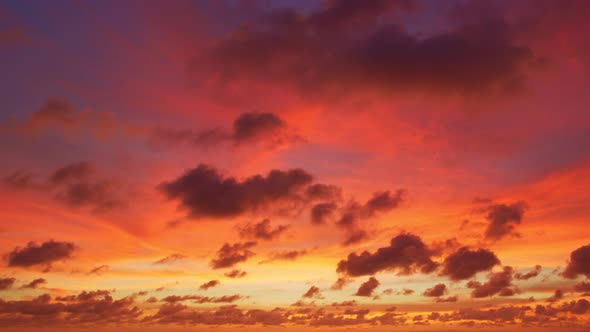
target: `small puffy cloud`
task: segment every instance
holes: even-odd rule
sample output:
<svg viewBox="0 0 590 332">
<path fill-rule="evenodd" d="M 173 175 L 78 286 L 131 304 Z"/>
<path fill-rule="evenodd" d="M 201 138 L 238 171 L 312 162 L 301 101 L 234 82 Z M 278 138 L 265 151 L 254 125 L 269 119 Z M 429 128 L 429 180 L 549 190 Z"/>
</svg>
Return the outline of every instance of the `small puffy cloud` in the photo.
<svg viewBox="0 0 590 332">
<path fill-rule="evenodd" d="M 207 290 L 210 288 L 215 287 L 221 284 L 219 280 L 211 280 L 199 286 L 199 289 L 202 290 Z"/>
<path fill-rule="evenodd" d="M 387 191 L 375 192 L 371 198 L 364 204 L 361 204 L 355 201 L 349 202 L 347 206 L 345 206 L 341 215 L 337 223 L 340 227 L 352 229 L 356 227 L 359 220 L 363 220 L 374 217 L 381 213 L 387 212 L 398 207 L 403 201 L 406 195 L 406 190 L 400 189 L 394 193 Z"/>
<path fill-rule="evenodd" d="M 415 271 L 419 271 L 423 273 L 428 273 L 432 272 L 436 269 L 437 265 L 431 258 L 432 252 L 424 242 L 418 236 L 411 234 L 403 233 L 391 239 L 390 246 L 379 248 L 374 254 L 364 250 L 361 254 L 350 253 L 347 258 L 340 261 L 337 266 L 337 272 L 352 276 L 372 275 L 378 272 L 385 271 L 397 271 L 402 274 L 409 274 Z"/>
<path fill-rule="evenodd" d="M 271 241 L 277 238 L 289 229 L 291 225 L 279 225 L 273 228 L 271 225 L 270 220 L 264 219 L 258 223 L 252 224 L 247 224 L 243 226 L 239 227 L 239 232 L 240 236 L 244 238 L 248 238 L 258 240 L 262 240 Z"/>
<path fill-rule="evenodd" d="M 330 289 L 335 290 L 340 290 L 353 281 L 352 279 L 345 277 L 339 277 L 335 283 L 330 287 Z"/>
<path fill-rule="evenodd" d="M 302 298 L 323 299 L 320 289 L 316 286 L 312 286 L 302 295 Z"/>
<path fill-rule="evenodd" d="M 447 292 L 447 288 L 445 284 L 441 283 L 440 283 L 426 290 L 423 294 L 424 296 L 431 297 L 440 297 L 446 294 Z"/>
<path fill-rule="evenodd" d="M 289 127 L 286 122 L 277 115 L 273 113 L 265 112 L 246 112 L 241 114 L 234 120 L 231 128 L 216 128 L 206 129 L 198 131 L 190 130 L 163 128 L 158 127 L 152 130 L 150 142 L 157 146 L 160 145 L 174 145 L 185 144 L 202 147 L 210 147 L 225 143 L 230 143 L 235 145 L 252 144 L 263 144 L 270 148 L 293 144 L 306 141 L 305 139 L 296 133 L 296 131 Z"/>
<path fill-rule="evenodd" d="M 38 288 L 43 285 L 47 284 L 47 281 L 43 278 L 38 278 L 31 281 L 31 282 L 27 284 L 22 286 L 21 288 L 27 288 L 34 289 Z"/>
<path fill-rule="evenodd" d="M 514 230 L 522 221 L 524 213 L 528 206 L 525 202 L 520 201 L 512 204 L 495 204 L 491 205 L 486 208 L 487 212 L 486 218 L 489 222 L 489 223 L 485 232 L 485 238 L 489 240 L 496 241 L 501 239 L 509 235 L 513 235 L 518 236 L 519 234 Z"/>
<path fill-rule="evenodd" d="M 13 286 L 16 281 L 16 279 L 11 277 L 9 278 L 0 278 L 0 290 L 5 290 L 9 289 Z"/>
<path fill-rule="evenodd" d="M 486 249 L 470 249 L 467 247 L 461 247 L 461 248 L 449 256 L 444 260 L 442 273 L 440 274 L 449 276 L 450 279 L 455 281 L 460 280 L 469 279 L 479 272 L 487 271 L 491 269 L 496 265 L 501 263 L 494 253 Z"/>
<path fill-rule="evenodd" d="M 316 225 L 326 224 L 334 216 L 336 212 L 338 207 L 336 203 L 330 202 L 326 203 L 320 203 L 316 204 L 311 208 L 310 212 L 311 218 L 311 222 Z"/>
<path fill-rule="evenodd" d="M 528 280 L 535 277 L 539 275 L 539 274 L 542 270 L 542 266 L 540 265 L 536 265 L 533 270 L 526 273 L 524 273 L 518 272 L 514 274 L 514 278 L 518 280 Z"/>
<path fill-rule="evenodd" d="M 225 276 L 229 278 L 241 278 L 246 276 L 247 274 L 247 272 L 241 270 L 235 269 L 224 273 L 224 277 Z"/>
<path fill-rule="evenodd" d="M 369 297 L 374 295 L 373 294 L 374 290 L 380 285 L 380 282 L 374 277 L 370 277 L 369 279 L 361 284 L 357 291 L 354 295 L 357 296 Z"/>
<path fill-rule="evenodd" d="M 435 299 L 435 302 L 440 303 L 448 303 L 457 302 L 459 298 L 455 295 L 456 296 L 451 296 L 444 298 L 440 297 Z"/>
<path fill-rule="evenodd" d="M 18 171 L 4 178 L 4 182 L 13 188 L 22 189 L 33 189 L 50 192 L 54 194 L 54 198 L 72 208 L 90 208 L 94 212 L 102 212 L 122 208 L 126 206 L 126 202 L 122 197 L 119 186 L 112 181 L 98 176 L 94 166 L 90 163 L 86 161 L 80 161 L 67 164 L 53 171 L 47 178 L 45 182 L 37 183 L 34 182 L 32 173 L 24 171 Z"/>
<path fill-rule="evenodd" d="M 473 290 L 471 294 L 472 298 L 477 298 L 490 297 L 497 294 L 501 296 L 511 296 L 515 294 L 517 290 L 510 288 L 512 285 L 512 276 L 513 270 L 510 266 L 505 266 L 501 272 L 490 273 L 488 277 L 488 281 L 482 284 L 478 282 L 474 281 L 470 281 L 467 285 L 468 288 L 472 288 Z"/>
<path fill-rule="evenodd" d="M 171 181 L 165 182 L 159 185 L 159 189 L 168 199 L 180 201 L 178 205 L 188 211 L 190 216 L 194 218 L 206 217 L 215 218 L 231 218 L 247 212 L 252 212 L 282 201 L 299 201 L 298 193 L 313 181 L 313 176 L 301 169 L 293 169 L 285 171 L 277 170 L 270 171 L 266 176 L 256 175 L 247 178 L 241 181 L 233 177 L 226 177 L 213 167 L 203 164 L 187 171 L 179 177 Z"/>
<path fill-rule="evenodd" d="M 562 290 L 561 289 L 557 289 L 552 296 L 547 299 L 547 302 L 556 302 L 564 298 L 564 294 Z"/>
<path fill-rule="evenodd" d="M 215 269 L 231 267 L 239 263 L 247 260 L 256 254 L 250 250 L 253 247 L 258 243 L 254 242 L 246 242 L 244 243 L 235 243 L 231 245 L 228 243 L 224 244 L 217 252 L 217 257 L 211 261 L 211 266 Z"/>
<path fill-rule="evenodd" d="M 50 264 L 54 262 L 72 258 L 72 256 L 77 247 L 73 243 L 67 242 L 62 242 L 50 240 L 39 245 L 39 244 L 32 242 L 28 243 L 26 247 L 22 248 L 16 248 L 7 255 L 8 259 L 8 266 L 15 267 L 29 267 L 42 264 Z"/>
</svg>

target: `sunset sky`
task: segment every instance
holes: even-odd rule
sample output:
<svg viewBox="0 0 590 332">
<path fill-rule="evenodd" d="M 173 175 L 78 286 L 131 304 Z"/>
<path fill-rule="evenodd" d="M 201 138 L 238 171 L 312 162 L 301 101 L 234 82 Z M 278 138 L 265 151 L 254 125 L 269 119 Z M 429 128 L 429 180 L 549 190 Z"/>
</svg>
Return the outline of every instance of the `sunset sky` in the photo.
<svg viewBox="0 0 590 332">
<path fill-rule="evenodd" d="M 469 331 L 590 331 L 590 0 L 464 1 L 365 0 L 73 1 L 2 0 L 0 10 L 0 330 L 13 331 L 121 331 L 187 331 L 202 328 L 218 331 Z"/>
</svg>

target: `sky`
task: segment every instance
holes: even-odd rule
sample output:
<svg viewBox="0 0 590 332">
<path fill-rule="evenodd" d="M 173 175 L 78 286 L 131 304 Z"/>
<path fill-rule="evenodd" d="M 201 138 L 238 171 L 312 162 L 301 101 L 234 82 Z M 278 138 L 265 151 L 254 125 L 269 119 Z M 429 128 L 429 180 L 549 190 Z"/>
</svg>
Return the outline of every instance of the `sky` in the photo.
<svg viewBox="0 0 590 332">
<path fill-rule="evenodd" d="M 204 328 L 225 331 L 347 331 L 354 329 L 374 331 L 583 331 L 590 329 L 590 93 L 590 2 L 573 0 L 463 1 L 389 0 L 65 1 L 4 0 L 0 4 L 0 324 L 5 331 L 182 331 Z"/>
</svg>

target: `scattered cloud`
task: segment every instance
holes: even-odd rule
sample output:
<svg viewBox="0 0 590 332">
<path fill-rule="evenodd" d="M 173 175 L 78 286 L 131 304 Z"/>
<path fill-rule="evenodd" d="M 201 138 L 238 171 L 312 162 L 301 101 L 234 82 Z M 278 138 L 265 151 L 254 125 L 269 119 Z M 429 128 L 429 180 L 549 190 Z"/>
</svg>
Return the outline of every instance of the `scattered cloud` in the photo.
<svg viewBox="0 0 590 332">
<path fill-rule="evenodd" d="M 50 240 L 40 245 L 34 242 L 29 242 L 25 248 L 16 248 L 7 255 L 8 259 L 8 266 L 13 267 L 29 267 L 37 265 L 45 264 L 49 265 L 54 262 L 71 259 L 74 252 L 77 248 L 73 243 L 67 242 L 62 242 Z"/>
</svg>

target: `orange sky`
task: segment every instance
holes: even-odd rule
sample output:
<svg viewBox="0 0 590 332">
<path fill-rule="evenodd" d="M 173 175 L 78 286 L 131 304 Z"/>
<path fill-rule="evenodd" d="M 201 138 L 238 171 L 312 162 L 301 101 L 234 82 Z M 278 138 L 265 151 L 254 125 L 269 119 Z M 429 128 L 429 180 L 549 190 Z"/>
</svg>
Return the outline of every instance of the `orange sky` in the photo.
<svg viewBox="0 0 590 332">
<path fill-rule="evenodd" d="M 590 330 L 590 228 L 586 227 L 590 208 L 590 49 L 586 44 L 590 3 L 583 1 L 431 1 L 397 0 L 269 1 L 61 2 L 7 1 L 0 4 L 0 57 L 2 108 L 0 115 L 0 322 L 3 330 L 182 331 L 201 326 L 225 331 L 292 330 L 342 331 L 357 328 L 379 331 L 546 330 Z"/>
</svg>

